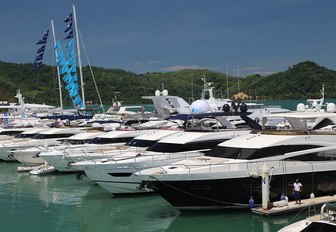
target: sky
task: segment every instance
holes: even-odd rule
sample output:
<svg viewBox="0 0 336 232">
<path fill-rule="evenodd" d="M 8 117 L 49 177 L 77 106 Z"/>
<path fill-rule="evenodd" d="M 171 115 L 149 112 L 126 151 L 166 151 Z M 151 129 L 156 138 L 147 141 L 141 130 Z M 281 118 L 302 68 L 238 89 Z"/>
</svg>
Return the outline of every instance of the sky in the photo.
<svg viewBox="0 0 336 232">
<path fill-rule="evenodd" d="M 140 74 L 150 72 L 168 72 L 184 69 L 195 69 L 200 68 L 242 77 L 257 73 L 263 75 L 284 71 L 297 63 L 308 60 L 330 69 L 336 70 L 336 1 L 332 0 L 94 0 L 33 0 L 27 1 L 19 0 L 1 1 L 0 14 L 1 35 L 0 40 L 0 60 L 5 62 L 24 63 L 33 63 L 39 46 L 35 44 L 50 27 L 50 20 L 54 21 L 57 38 L 64 42 L 66 23 L 62 22 L 71 11 L 75 4 L 79 31 L 81 39 L 81 59 L 84 66 L 88 64 L 99 67 L 122 69 Z M 51 37 L 49 37 L 43 63 L 53 65 Z"/>
</svg>

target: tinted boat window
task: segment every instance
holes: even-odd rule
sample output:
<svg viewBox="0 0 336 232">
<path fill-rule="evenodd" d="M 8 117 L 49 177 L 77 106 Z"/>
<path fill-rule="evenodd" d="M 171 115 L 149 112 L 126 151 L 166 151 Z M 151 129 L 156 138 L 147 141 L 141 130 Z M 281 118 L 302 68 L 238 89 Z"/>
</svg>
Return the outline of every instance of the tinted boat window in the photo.
<svg viewBox="0 0 336 232">
<path fill-rule="evenodd" d="M 16 138 L 31 138 L 37 134 L 19 134 L 14 137 Z"/>
<path fill-rule="evenodd" d="M 137 139 L 133 139 L 127 143 L 128 146 L 141 147 L 149 147 L 151 146 L 156 142 L 158 141 L 154 140 L 143 140 Z"/>
<path fill-rule="evenodd" d="M 102 138 L 99 137 L 95 138 L 91 141 L 88 143 L 93 144 L 101 144 L 118 143 L 126 143 L 130 141 L 133 137 L 117 138 Z"/>
<path fill-rule="evenodd" d="M 148 151 L 161 152 L 172 152 L 170 153 L 177 152 L 191 151 L 196 150 L 209 149 L 213 148 L 213 147 L 222 142 L 224 141 L 222 140 L 216 140 L 212 141 L 204 141 L 192 143 L 181 144 L 167 143 L 157 142 L 147 149 Z"/>
<path fill-rule="evenodd" d="M 24 131 L 2 131 L 0 134 L 0 135 L 4 135 L 13 136 L 17 135 L 23 132 Z"/>
<path fill-rule="evenodd" d="M 31 138 L 34 139 L 46 139 L 61 138 L 65 138 L 75 135 L 73 134 L 37 134 Z"/>
<path fill-rule="evenodd" d="M 291 152 L 309 149 L 317 148 L 319 146 L 311 145 L 289 145 L 287 146 L 281 145 L 279 146 L 268 147 L 257 149 L 245 148 L 237 147 L 239 148 L 232 147 L 228 147 L 218 146 L 209 151 L 204 155 L 208 156 L 225 158 L 236 159 L 245 159 L 250 160 L 269 157 L 280 155 Z"/>
</svg>

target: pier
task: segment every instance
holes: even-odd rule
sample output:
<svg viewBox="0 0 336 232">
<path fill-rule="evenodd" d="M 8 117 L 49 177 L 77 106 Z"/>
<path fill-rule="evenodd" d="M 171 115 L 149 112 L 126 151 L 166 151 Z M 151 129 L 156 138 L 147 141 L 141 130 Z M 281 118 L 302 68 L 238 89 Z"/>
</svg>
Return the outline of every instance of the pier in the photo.
<svg viewBox="0 0 336 232">
<path fill-rule="evenodd" d="M 252 213 L 253 213 L 266 216 L 270 216 L 275 215 L 284 214 L 292 212 L 296 212 L 302 210 L 306 208 L 310 210 L 314 210 L 314 207 L 324 205 L 322 204 L 327 203 L 336 202 L 336 195 L 332 195 L 334 196 L 325 196 L 306 199 L 302 199 L 300 204 L 295 204 L 295 201 L 289 201 L 286 206 L 277 207 L 273 207 L 269 209 L 265 209 L 261 207 L 257 208 L 253 208 L 251 209 Z"/>
</svg>

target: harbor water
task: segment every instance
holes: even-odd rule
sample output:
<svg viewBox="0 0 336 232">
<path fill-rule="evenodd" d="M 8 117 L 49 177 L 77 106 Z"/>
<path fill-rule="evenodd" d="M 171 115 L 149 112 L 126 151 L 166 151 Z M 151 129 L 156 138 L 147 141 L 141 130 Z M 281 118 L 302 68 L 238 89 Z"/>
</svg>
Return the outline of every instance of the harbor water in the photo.
<svg viewBox="0 0 336 232">
<path fill-rule="evenodd" d="M 81 180 L 77 179 L 75 174 L 51 174 L 44 176 L 34 176 L 27 173 L 17 173 L 18 163 L 0 163 L 0 207 L 1 231 L 12 232 L 42 232 L 51 231 L 94 232 L 98 231 L 129 232 L 149 231 L 154 232 L 170 231 L 174 232 L 181 231 L 189 232 L 210 231 L 268 232 L 275 232 L 288 223 L 301 219 L 306 215 L 289 214 L 280 216 L 268 217 L 253 214 L 248 210 L 233 210 L 206 212 L 181 212 L 177 210 L 159 196 L 154 194 L 137 196 L 131 195 L 119 197 L 114 197 L 100 187 L 93 184 L 86 176 Z"/>
<path fill-rule="evenodd" d="M 219 231 L 238 232 L 274 232 L 288 224 L 308 216 L 307 212 L 282 215 L 268 217 L 252 214 L 250 210 L 232 210 L 205 212 L 180 212 L 159 196 L 154 194 L 146 195 L 131 195 L 114 197 L 99 186 L 94 184 L 86 177 L 80 180 L 76 179 L 76 174 L 51 174 L 44 176 L 34 176 L 27 173 L 17 173 L 17 167 L 21 165 L 15 162 L 11 163 L 0 162 L 0 207 L 1 231 L 8 232 L 44 232 L 48 231 L 77 232 L 102 232 L 106 231 L 121 232 L 137 232 L 141 231 L 160 232 L 166 231 L 177 232 Z M 305 101 L 264 101 L 264 105 L 280 105 L 285 108 L 295 110 L 298 103 L 305 103 Z M 325 102 L 336 102 L 334 99 Z"/>
</svg>

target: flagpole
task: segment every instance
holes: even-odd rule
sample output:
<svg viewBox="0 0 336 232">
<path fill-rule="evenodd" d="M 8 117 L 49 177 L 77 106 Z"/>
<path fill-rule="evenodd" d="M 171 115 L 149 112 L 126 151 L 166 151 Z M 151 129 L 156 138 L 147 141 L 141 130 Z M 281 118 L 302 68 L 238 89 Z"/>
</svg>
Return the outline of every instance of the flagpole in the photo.
<svg viewBox="0 0 336 232">
<path fill-rule="evenodd" d="M 77 21 L 75 7 L 73 4 L 73 14 L 74 26 L 76 42 L 77 50 L 78 61 L 79 71 L 81 83 L 82 100 L 83 106 L 82 104 L 82 109 L 85 109 L 85 103 L 84 86 L 83 75 L 82 71 L 82 67 L 80 55 L 79 38 L 78 34 Z"/>
<path fill-rule="evenodd" d="M 60 77 L 60 72 L 59 67 L 60 66 L 56 65 L 57 69 L 58 82 L 59 88 L 60 105 L 60 106 L 63 111 L 62 93 L 62 89 L 61 89 L 62 87 Z M 51 24 L 53 39 L 54 47 L 56 44 L 56 39 L 54 25 L 53 20 L 51 20 Z M 58 56 L 57 52 L 55 52 L 56 62 L 58 61 Z"/>
</svg>

